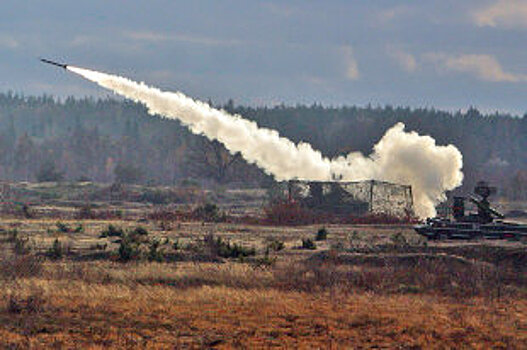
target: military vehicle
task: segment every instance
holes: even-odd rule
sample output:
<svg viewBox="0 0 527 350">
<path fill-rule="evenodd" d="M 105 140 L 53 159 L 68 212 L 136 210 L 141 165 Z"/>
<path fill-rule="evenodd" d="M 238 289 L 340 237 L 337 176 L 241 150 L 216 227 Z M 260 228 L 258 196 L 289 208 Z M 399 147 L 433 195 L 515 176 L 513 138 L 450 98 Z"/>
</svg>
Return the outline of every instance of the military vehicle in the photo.
<svg viewBox="0 0 527 350">
<path fill-rule="evenodd" d="M 453 200 L 452 212 L 453 220 L 446 218 L 428 218 L 424 224 L 414 226 L 415 231 L 419 234 L 429 239 L 475 239 L 479 238 L 490 239 L 527 239 L 527 225 L 503 221 L 504 216 L 496 210 L 491 208 L 488 197 L 496 192 L 495 188 L 490 186 L 485 182 L 481 181 L 477 183 L 474 191 L 477 196 L 471 195 L 468 200 L 476 205 L 477 209 L 476 213 L 465 214 L 465 202 L 467 198 L 463 197 L 454 197 Z"/>
</svg>

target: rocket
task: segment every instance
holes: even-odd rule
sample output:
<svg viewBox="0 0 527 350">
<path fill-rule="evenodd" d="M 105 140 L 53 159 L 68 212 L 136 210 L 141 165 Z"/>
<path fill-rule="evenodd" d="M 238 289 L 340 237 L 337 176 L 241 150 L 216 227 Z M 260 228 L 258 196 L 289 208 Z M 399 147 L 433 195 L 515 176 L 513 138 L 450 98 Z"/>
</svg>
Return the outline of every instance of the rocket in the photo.
<svg viewBox="0 0 527 350">
<path fill-rule="evenodd" d="M 59 63 L 49 60 L 42 58 L 40 58 L 40 61 L 45 63 L 57 66 L 63 68 L 63 69 L 67 69 L 67 64 L 63 64 Z"/>
</svg>

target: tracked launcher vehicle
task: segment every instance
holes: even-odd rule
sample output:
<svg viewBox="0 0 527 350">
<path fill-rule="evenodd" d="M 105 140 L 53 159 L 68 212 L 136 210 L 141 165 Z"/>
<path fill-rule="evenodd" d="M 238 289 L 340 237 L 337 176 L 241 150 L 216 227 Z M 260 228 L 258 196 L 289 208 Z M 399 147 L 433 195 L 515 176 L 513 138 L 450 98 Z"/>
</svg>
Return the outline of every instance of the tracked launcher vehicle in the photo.
<svg viewBox="0 0 527 350">
<path fill-rule="evenodd" d="M 503 221 L 504 215 L 491 207 L 489 202 L 488 197 L 496 192 L 496 188 L 488 186 L 489 185 L 481 180 L 476 186 L 474 192 L 477 196 L 472 195 L 468 197 L 454 197 L 452 209 L 453 220 L 438 217 L 434 218 L 428 218 L 425 223 L 414 227 L 415 231 L 419 234 L 429 239 L 475 239 L 479 238 L 490 239 L 527 239 L 527 225 Z M 465 201 L 468 200 L 476 205 L 477 209 L 477 213 L 465 214 Z"/>
</svg>

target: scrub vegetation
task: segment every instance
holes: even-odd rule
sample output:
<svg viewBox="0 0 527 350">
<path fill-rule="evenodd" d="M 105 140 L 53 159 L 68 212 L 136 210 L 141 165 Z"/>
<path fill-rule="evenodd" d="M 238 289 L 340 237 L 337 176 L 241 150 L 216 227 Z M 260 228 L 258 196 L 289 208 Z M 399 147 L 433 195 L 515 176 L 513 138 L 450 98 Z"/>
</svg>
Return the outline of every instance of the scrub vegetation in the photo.
<svg viewBox="0 0 527 350">
<path fill-rule="evenodd" d="M 0 226 L 0 348 L 55 348 L 155 348 L 306 347 L 501 348 L 525 348 L 527 316 L 526 246 L 524 242 L 495 241 L 465 242 L 426 242 L 412 232 L 411 227 L 399 224 L 371 225 L 334 224 L 282 226 L 215 220 L 224 213 L 224 208 L 204 209 L 188 208 L 189 213 L 199 212 L 201 216 L 153 215 L 146 208 L 130 208 L 124 205 L 108 209 L 94 208 L 89 217 L 85 205 L 67 210 L 63 207 L 33 208 L 33 219 L 4 212 Z M 106 210 L 122 214 L 100 216 Z M 80 219 L 81 214 L 90 218 Z"/>
</svg>

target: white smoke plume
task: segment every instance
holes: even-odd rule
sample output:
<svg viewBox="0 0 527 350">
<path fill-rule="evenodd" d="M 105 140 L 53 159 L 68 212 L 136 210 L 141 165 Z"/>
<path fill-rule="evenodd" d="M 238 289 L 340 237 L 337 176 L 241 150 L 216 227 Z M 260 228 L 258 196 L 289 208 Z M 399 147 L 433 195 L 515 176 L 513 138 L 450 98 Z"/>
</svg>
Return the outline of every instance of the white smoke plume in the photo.
<svg viewBox="0 0 527 350">
<path fill-rule="evenodd" d="M 188 127 L 193 133 L 205 135 L 208 139 L 221 141 L 231 153 L 239 152 L 249 163 L 254 163 L 278 180 L 300 179 L 305 180 L 330 180 L 337 178 L 343 181 L 355 181 L 371 179 L 382 180 L 411 185 L 414 197 L 415 211 L 419 217 L 435 216 L 435 204 L 443 200 L 445 191 L 450 190 L 460 185 L 463 178 L 462 169 L 462 155 L 454 145 L 438 146 L 431 136 L 421 136 L 414 132 L 405 132 L 403 123 L 399 123 L 389 129 L 379 142 L 375 145 L 373 153 L 367 157 L 357 152 L 334 159 L 329 159 L 306 143 L 296 144 L 281 136 L 274 130 L 259 127 L 256 123 L 211 107 L 207 104 L 190 98 L 179 92 L 167 92 L 121 77 L 67 65 L 67 69 L 110 90 L 127 98 L 145 104 L 150 114 L 178 120 Z"/>
</svg>

